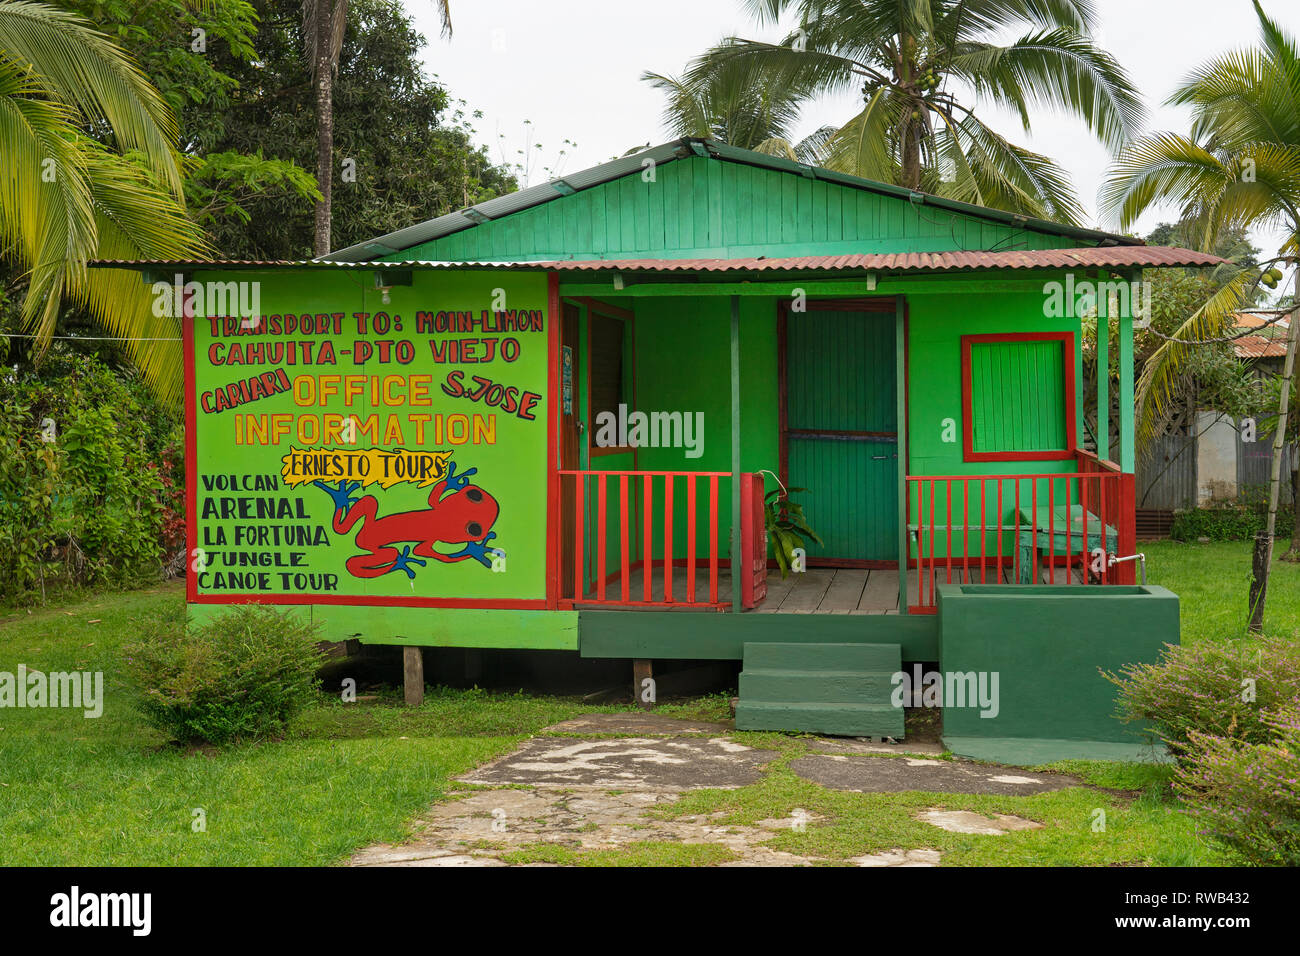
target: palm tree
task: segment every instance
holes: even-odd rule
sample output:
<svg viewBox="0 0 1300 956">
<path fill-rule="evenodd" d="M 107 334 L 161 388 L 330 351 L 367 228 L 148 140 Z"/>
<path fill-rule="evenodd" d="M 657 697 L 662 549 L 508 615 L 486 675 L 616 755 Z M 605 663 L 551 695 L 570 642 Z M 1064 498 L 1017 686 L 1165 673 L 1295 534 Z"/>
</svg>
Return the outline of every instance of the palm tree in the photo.
<svg viewBox="0 0 1300 956">
<path fill-rule="evenodd" d="M 681 83 L 697 95 L 716 86 L 720 72 L 752 70 L 763 88 L 794 97 L 795 106 L 821 95 L 861 89 L 863 109 L 823 142 L 819 159 L 830 168 L 955 199 L 1074 224 L 1084 217 L 1064 171 L 1045 157 L 1014 144 L 987 126 L 954 90 L 963 90 L 1015 111 L 1028 131 L 1030 108 L 1047 106 L 1077 114 L 1105 144 L 1115 149 L 1137 132 L 1143 112 L 1138 94 L 1119 65 L 1087 38 L 1096 20 L 1090 0 L 746 0 L 759 23 L 773 23 L 793 7 L 801 25 L 779 44 L 729 37 L 690 64 Z M 690 96 L 668 104 L 675 123 L 690 124 Z M 997 35 L 1011 29 L 1026 31 L 1010 42 L 998 42 Z"/>
<path fill-rule="evenodd" d="M 306 55 L 316 93 L 317 137 L 317 182 L 321 196 L 315 207 L 314 253 L 318 258 L 331 252 L 332 189 L 333 167 L 333 86 L 346 29 L 348 0 L 302 0 L 303 22 L 302 33 Z M 437 0 L 436 6 L 440 19 L 442 37 L 449 38 L 452 34 L 449 0 Z"/>
<path fill-rule="evenodd" d="M 772 86 L 754 63 L 732 61 L 710 72 L 701 82 L 689 83 L 680 78 L 647 72 L 640 78 L 668 95 L 668 103 L 663 115 L 664 126 L 674 135 L 711 138 L 735 146 L 810 164 L 819 164 L 827 141 L 836 130 L 826 126 L 797 144 L 792 142 L 792 131 L 798 120 L 799 106 L 810 94 L 792 86 Z"/>
<path fill-rule="evenodd" d="M 188 258 L 205 250 L 200 230 L 184 215 L 176 120 L 160 95 L 126 53 L 79 16 L 44 3 L 0 0 L 0 255 L 22 271 L 27 287 L 22 310 L 23 326 L 34 335 L 38 351 L 47 348 L 65 301 L 85 307 L 111 334 L 128 338 L 127 346 L 148 380 L 165 394 L 176 395 L 179 354 L 175 344 L 146 340 L 175 337 L 175 317 L 155 316 L 148 290 L 134 273 L 87 269 L 91 258 Z"/>
<path fill-rule="evenodd" d="M 1121 152 L 1103 187 L 1102 202 L 1126 228 L 1154 203 L 1170 200 L 1181 205 L 1184 216 L 1193 222 L 1203 248 L 1209 249 L 1220 234 L 1231 229 L 1282 228 L 1287 235 L 1275 257 L 1261 265 L 1273 285 L 1282 274 L 1277 266 L 1300 267 L 1300 53 L 1294 40 L 1269 19 L 1255 0 L 1261 32 L 1261 47 L 1225 54 L 1198 67 L 1178 87 L 1167 102 L 1191 108 L 1193 120 L 1190 136 L 1161 131 L 1138 139 Z M 1176 331 L 1174 341 L 1166 342 L 1148 362 L 1138 383 L 1138 400 L 1144 423 L 1158 418 L 1195 343 L 1227 335 L 1232 329 L 1232 314 L 1250 296 L 1261 277 L 1260 270 L 1248 270 L 1233 277 Z M 1292 312 L 1276 422 L 1266 530 L 1251 589 L 1252 629 L 1261 627 L 1276 522 L 1281 469 L 1296 355 L 1300 312 Z M 1300 548 L 1294 540 L 1286 558 L 1300 560 Z M 1297 297 L 1300 301 L 1300 270 L 1295 275 Z"/>
</svg>

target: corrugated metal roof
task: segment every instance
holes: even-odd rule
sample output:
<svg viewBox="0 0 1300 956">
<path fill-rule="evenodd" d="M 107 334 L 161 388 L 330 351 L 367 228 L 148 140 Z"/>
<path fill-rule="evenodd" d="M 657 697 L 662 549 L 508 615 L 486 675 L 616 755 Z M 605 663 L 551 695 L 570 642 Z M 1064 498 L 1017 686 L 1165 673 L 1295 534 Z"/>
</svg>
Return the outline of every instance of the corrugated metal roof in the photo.
<svg viewBox="0 0 1300 956">
<path fill-rule="evenodd" d="M 383 260 L 348 262 L 316 259 L 308 260 L 241 260 L 219 259 L 187 259 L 183 260 L 91 260 L 88 266 L 99 268 L 125 268 L 141 270 L 182 269 L 239 269 L 243 270 L 290 267 L 335 270 L 363 269 L 382 270 L 395 270 L 418 267 L 425 269 L 518 269 L 531 268 L 538 271 L 550 271 L 538 268 L 541 264 L 533 262 L 493 261 L 459 262 L 426 260 L 393 261 Z"/>
<path fill-rule="evenodd" d="M 1292 310 L 1286 309 L 1257 309 L 1259 310 L 1242 311 L 1235 314 L 1237 328 L 1241 329 L 1266 327 L 1286 330 L 1289 325 L 1289 319 L 1283 318 L 1279 321 L 1274 321 L 1279 316 L 1286 316 Z"/>
<path fill-rule="evenodd" d="M 1284 358 L 1287 350 L 1287 344 L 1284 338 L 1271 339 L 1260 336 L 1250 335 L 1234 340 L 1234 350 L 1238 358 L 1247 359 L 1272 358 Z"/>
<path fill-rule="evenodd" d="M 677 272 L 715 273 L 724 272 L 803 272 L 808 271 L 933 272 L 1017 269 L 1124 268 L 1214 266 L 1226 261 L 1214 255 L 1173 247 L 1149 246 L 1107 246 L 1049 250 L 1013 250 L 994 252 L 968 251 L 897 253 L 877 253 L 777 258 L 596 260 L 536 263 L 556 271 Z"/>
<path fill-rule="evenodd" d="M 873 272 L 882 273 L 1097 268 L 1186 267 L 1218 265 L 1226 260 L 1210 254 L 1172 247 L 1150 246 L 1107 246 L 1049 250 L 1012 250 L 996 252 L 963 251 L 924 253 L 881 253 L 775 258 L 697 259 L 577 260 L 502 262 L 384 261 L 344 262 L 317 260 L 283 261 L 196 260 L 149 261 L 145 260 L 98 260 L 91 265 L 103 268 L 163 269 L 255 269 L 293 267 L 316 269 L 356 269 L 393 270 L 406 268 L 538 271 L 696 274 L 842 272 Z"/>
<path fill-rule="evenodd" d="M 984 219 L 1039 232 L 1086 240 L 1126 245 L 1141 244 L 1141 240 L 1127 236 L 1071 226 L 948 199 L 813 166 L 696 137 L 686 137 L 622 157 L 417 224 L 332 252 L 324 258 L 339 261 L 361 261 L 391 254 L 586 189 L 641 171 L 646 160 L 659 164 L 696 155 L 794 173 Z"/>
<path fill-rule="evenodd" d="M 1289 327 L 1289 318 L 1278 318 L 1290 314 L 1290 309 L 1258 309 L 1235 313 L 1236 329 L 1261 329 L 1260 334 L 1244 336 L 1232 342 L 1235 353 L 1239 359 L 1248 360 L 1267 358 L 1284 358 L 1287 350 L 1286 334 Z"/>
</svg>

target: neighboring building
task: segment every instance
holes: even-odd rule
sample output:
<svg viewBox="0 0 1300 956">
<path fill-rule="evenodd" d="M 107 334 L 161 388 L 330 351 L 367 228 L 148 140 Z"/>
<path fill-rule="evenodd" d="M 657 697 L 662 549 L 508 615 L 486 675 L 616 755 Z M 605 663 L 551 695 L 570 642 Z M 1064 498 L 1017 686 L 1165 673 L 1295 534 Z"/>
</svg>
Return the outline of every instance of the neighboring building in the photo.
<svg viewBox="0 0 1300 956">
<path fill-rule="evenodd" d="M 1157 537 L 1167 532 L 1174 511 L 1233 501 L 1244 495 L 1265 493 L 1269 482 L 1273 434 L 1257 428 L 1252 432 L 1230 416 L 1212 410 L 1200 409 L 1188 416 L 1169 434 L 1157 439 L 1150 453 L 1137 462 L 1137 496 L 1141 536 Z M 1233 347 L 1238 359 L 1261 378 L 1280 374 L 1286 351 L 1287 317 L 1290 310 L 1262 309 L 1237 312 L 1236 333 L 1255 328 L 1259 332 L 1234 340 Z M 1283 505 L 1291 502 L 1293 495 L 1290 466 L 1285 468 L 1279 497 Z M 1288 451 L 1292 463 L 1297 450 L 1292 445 Z"/>
<path fill-rule="evenodd" d="M 1178 636 L 1177 600 L 1161 588 L 1134 586 L 1135 549 L 1132 318 L 1128 294 L 1096 298 L 1120 302 L 1118 355 L 1101 357 L 1119 369 L 1119 447 L 1081 450 L 1084 404 L 1079 293 L 1101 283 L 1127 293 L 1144 268 L 1217 265 L 1219 258 L 954 202 L 702 140 L 682 139 L 341 250 L 318 262 L 99 263 L 144 271 L 146 282 L 259 283 L 261 310 L 245 319 L 208 305 L 186 322 L 191 546 L 203 571 L 189 577 L 189 599 L 198 617 L 230 602 L 259 601 L 298 607 L 332 638 L 414 646 L 541 649 L 635 662 L 644 677 L 654 659 L 743 659 L 737 726 L 900 737 L 904 726 L 894 676 L 914 663 L 1001 684 L 996 716 L 947 699 L 944 738 L 959 753 L 1010 760 L 1135 754 L 1131 732 L 1113 719 L 1113 689 L 1097 672 L 1151 659 Z M 780 485 L 810 488 L 796 496 L 824 541 L 796 559 L 808 569 L 784 579 L 771 568 L 762 497 Z M 421 686 L 419 653 L 410 653 L 412 692 Z"/>
</svg>

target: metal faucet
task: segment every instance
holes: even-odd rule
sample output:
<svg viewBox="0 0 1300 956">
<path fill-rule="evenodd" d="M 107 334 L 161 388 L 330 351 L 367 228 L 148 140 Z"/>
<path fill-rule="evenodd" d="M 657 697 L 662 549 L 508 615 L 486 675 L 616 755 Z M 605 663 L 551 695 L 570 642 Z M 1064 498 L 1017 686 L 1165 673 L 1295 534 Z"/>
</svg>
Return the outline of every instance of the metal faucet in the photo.
<svg viewBox="0 0 1300 956">
<path fill-rule="evenodd" d="M 1135 560 L 1139 561 L 1140 565 L 1141 584 L 1145 586 L 1147 582 L 1145 561 L 1146 557 L 1144 553 L 1138 553 L 1131 555 L 1122 557 L 1111 553 L 1108 559 L 1108 569 L 1113 567 L 1117 564 Z"/>
</svg>

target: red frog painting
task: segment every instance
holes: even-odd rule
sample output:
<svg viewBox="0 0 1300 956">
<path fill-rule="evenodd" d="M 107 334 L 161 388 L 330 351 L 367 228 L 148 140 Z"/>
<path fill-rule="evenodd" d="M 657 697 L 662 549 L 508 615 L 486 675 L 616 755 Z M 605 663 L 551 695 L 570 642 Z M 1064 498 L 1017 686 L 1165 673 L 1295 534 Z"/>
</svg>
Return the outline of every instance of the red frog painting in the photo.
<svg viewBox="0 0 1300 956">
<path fill-rule="evenodd" d="M 361 482 L 340 480 L 337 489 L 318 479 L 312 483 L 327 492 L 334 502 L 333 530 L 339 534 L 347 534 L 360 523 L 354 542 L 366 553 L 352 556 L 346 562 L 347 571 L 356 577 L 371 578 L 401 570 L 413 581 L 416 566 L 425 566 L 427 557 L 447 564 L 472 559 L 491 569 L 494 556 L 505 555 L 501 549 L 486 547 L 497 534 L 490 530 L 499 516 L 499 506 L 494 497 L 480 487 L 469 483 L 469 478 L 477 472 L 476 467 L 457 474 L 455 462 L 448 461 L 447 477 L 433 485 L 428 497 L 429 508 L 378 516 L 379 502 L 374 495 L 353 498 L 351 494 L 361 487 Z M 435 548 L 439 545 L 463 545 L 458 551 L 448 554 Z"/>
</svg>

